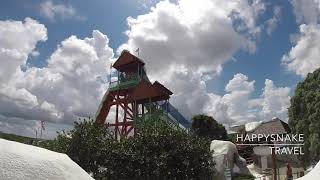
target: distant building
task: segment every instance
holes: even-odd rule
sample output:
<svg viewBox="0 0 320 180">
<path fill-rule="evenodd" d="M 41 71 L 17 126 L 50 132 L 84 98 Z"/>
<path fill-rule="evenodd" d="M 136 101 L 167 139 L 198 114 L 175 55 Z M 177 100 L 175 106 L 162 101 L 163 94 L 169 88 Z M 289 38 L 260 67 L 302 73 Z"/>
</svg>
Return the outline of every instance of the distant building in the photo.
<svg viewBox="0 0 320 180">
<path fill-rule="evenodd" d="M 283 121 L 278 118 L 274 118 L 270 121 L 262 122 L 256 129 L 249 133 L 252 134 L 285 134 L 290 133 L 291 130 L 290 129 L 287 123 Z M 233 133 L 242 133 L 246 132 L 245 129 L 245 124 L 241 125 L 230 127 L 230 132 Z"/>
<path fill-rule="evenodd" d="M 246 159 L 248 165 L 249 164 L 253 163 L 263 169 L 271 168 L 272 164 L 272 158 L 269 147 L 274 145 L 270 140 L 270 138 L 267 139 L 263 138 L 258 141 L 249 141 L 245 140 L 240 142 L 238 141 L 236 142 L 239 153 L 242 157 Z M 234 134 L 232 135 L 237 136 L 237 134 L 246 135 L 250 137 L 254 135 L 258 136 L 260 134 L 274 134 L 285 135 L 291 132 L 291 131 L 287 123 L 283 121 L 278 118 L 275 118 L 267 122 L 263 122 L 250 132 L 246 131 L 246 125 L 241 125 L 230 127 L 229 134 Z M 270 146 L 261 146 L 258 144 L 270 144 Z"/>
</svg>

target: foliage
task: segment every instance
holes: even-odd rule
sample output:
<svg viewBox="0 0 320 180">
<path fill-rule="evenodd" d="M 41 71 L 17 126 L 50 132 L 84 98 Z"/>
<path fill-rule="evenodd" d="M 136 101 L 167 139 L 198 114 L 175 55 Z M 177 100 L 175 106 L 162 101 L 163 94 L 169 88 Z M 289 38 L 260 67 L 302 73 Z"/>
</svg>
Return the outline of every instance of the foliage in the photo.
<svg viewBox="0 0 320 180">
<path fill-rule="evenodd" d="M 110 134 L 106 126 L 101 126 L 97 124 L 92 120 L 84 120 L 79 122 L 75 122 L 75 126 L 74 129 L 67 133 L 65 132 L 59 133 L 57 137 L 52 141 L 46 141 L 39 143 L 39 146 L 58 152 L 65 153 L 74 161 L 78 164 L 85 170 L 91 173 L 95 176 L 97 176 L 99 172 L 100 164 L 99 165 L 102 155 L 101 150 L 111 146 L 114 140 L 112 139 Z"/>
<path fill-rule="evenodd" d="M 151 118 L 137 124 L 138 130 L 137 134 L 133 137 L 124 140 L 117 144 L 116 148 L 112 151 L 103 151 L 107 154 L 104 155 L 105 159 L 104 167 L 110 167 L 105 169 L 104 174 L 108 179 L 190 179 L 207 179 L 213 176 L 213 163 L 209 146 L 205 140 L 191 135 L 181 129 L 173 127 L 161 120 L 156 121 Z"/>
<path fill-rule="evenodd" d="M 111 135 L 106 126 L 102 126 L 97 124 L 92 120 L 90 121 L 83 121 L 80 123 L 75 123 L 75 128 L 71 131 L 72 137 L 69 148 L 68 148 L 66 153 L 77 163 L 87 171 L 92 173 L 96 176 L 99 172 L 100 163 L 99 162 L 101 159 L 101 149 L 107 147 L 111 147 L 113 140 L 111 137 Z"/>
<path fill-rule="evenodd" d="M 67 133 L 63 131 L 64 132 L 58 133 L 58 136 L 53 140 L 46 140 L 34 141 L 34 145 L 44 148 L 54 151 L 62 153 L 67 153 L 68 148 L 70 147 L 71 139 L 69 133 Z"/>
<path fill-rule="evenodd" d="M 291 99 L 291 105 L 288 112 L 289 116 L 289 125 L 291 129 L 293 134 L 304 134 L 304 155 L 301 157 L 304 163 L 307 163 L 313 160 L 317 162 L 320 158 L 320 104 L 320 69 L 319 69 L 312 73 L 309 73 L 305 80 L 297 85 L 294 96 Z"/>
<path fill-rule="evenodd" d="M 30 144 L 37 139 L 34 138 L 26 137 L 13 134 L 9 134 L 1 132 L 0 133 L 0 138 L 12 141 L 14 141 L 22 143 Z"/>
<path fill-rule="evenodd" d="M 209 138 L 207 139 L 214 140 L 227 140 L 228 138 L 226 130 L 224 126 L 216 121 L 213 117 L 200 114 L 202 115 L 197 115 L 192 118 L 192 131 L 197 135 L 200 137 Z"/>
<path fill-rule="evenodd" d="M 84 121 L 75 124 L 75 128 L 71 132 L 59 134 L 57 138 L 49 143 L 43 143 L 41 147 L 46 147 L 52 150 L 65 153 L 72 159 L 88 172 L 92 173 L 96 179 L 191 179 L 210 179 L 213 175 L 213 163 L 209 146 L 207 140 L 194 136 L 179 128 L 171 126 L 162 120 L 157 116 L 150 116 L 136 124 L 138 130 L 135 136 L 119 141 L 114 141 L 111 137 L 107 127 L 100 126 L 91 121 Z"/>
</svg>

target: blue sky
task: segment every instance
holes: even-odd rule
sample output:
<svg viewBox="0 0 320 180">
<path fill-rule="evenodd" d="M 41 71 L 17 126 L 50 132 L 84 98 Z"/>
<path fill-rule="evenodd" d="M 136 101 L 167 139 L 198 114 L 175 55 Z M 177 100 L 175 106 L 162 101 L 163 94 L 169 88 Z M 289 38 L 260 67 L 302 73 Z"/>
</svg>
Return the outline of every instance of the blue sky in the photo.
<svg viewBox="0 0 320 180">
<path fill-rule="evenodd" d="M 61 4 L 61 3 L 69 5 L 76 9 L 84 20 L 68 19 L 63 20 L 59 19 L 52 21 L 47 18 L 42 16 L 39 10 L 40 3 L 44 1 L 39 0 L 28 2 L 21 0 L 15 0 L 11 1 L 6 1 L 2 2 L 0 16 L 1 20 L 5 20 L 9 19 L 16 20 L 22 20 L 26 17 L 30 17 L 40 22 L 46 26 L 48 30 L 48 40 L 44 43 L 39 43 L 37 47 L 41 53 L 37 58 L 29 59 L 32 66 L 42 67 L 46 65 L 45 61 L 56 48 L 58 43 L 72 35 L 76 35 L 80 38 L 86 37 L 91 34 L 92 30 L 98 29 L 102 32 L 106 33 L 110 37 L 110 47 L 116 48 L 122 44 L 126 39 L 124 32 L 127 28 L 126 18 L 129 16 L 136 16 L 147 11 L 147 9 L 137 2 L 129 0 L 109 1 L 98 0 L 92 1 L 53 1 L 56 3 Z"/>
<path fill-rule="evenodd" d="M 145 1 L 147 6 L 143 5 L 143 1 L 122 0 L 116 1 L 106 1 L 100 0 L 90 1 L 54 1 L 58 4 L 61 3 L 69 5 L 75 8 L 85 20 L 75 20 L 69 19 L 52 21 L 42 16 L 38 9 L 41 1 L 26 2 L 22 0 L 14 0 L 12 1 L 4 1 L 0 13 L 1 20 L 5 20 L 9 19 L 16 20 L 22 20 L 26 17 L 30 17 L 44 24 L 47 28 L 49 37 L 47 41 L 36 46 L 40 53 L 39 57 L 29 57 L 28 62 L 31 66 L 42 67 L 47 65 L 46 60 L 56 48 L 57 44 L 71 35 L 75 35 L 80 38 L 86 37 L 91 34 L 92 30 L 97 29 L 108 35 L 110 42 L 110 46 L 115 50 L 128 39 L 124 33 L 128 28 L 126 18 L 130 16 L 135 17 L 141 14 L 147 13 L 150 7 L 154 5 L 157 1 Z M 284 71 L 284 67 L 279 64 L 283 54 L 291 49 L 290 34 L 297 33 L 298 29 L 292 9 L 292 6 L 289 1 L 269 1 L 267 4 L 268 8 L 266 12 L 261 18 L 262 21 L 272 16 L 272 7 L 277 5 L 281 7 L 282 16 L 280 21 L 281 25 L 278 26 L 271 35 L 263 33 L 257 43 L 258 47 L 257 52 L 253 54 L 246 52 L 240 51 L 233 56 L 238 61 L 232 61 L 225 64 L 223 72 L 218 78 L 208 82 L 208 90 L 220 94 L 224 94 L 224 87 L 235 73 L 242 73 L 254 78 L 258 90 L 254 93 L 257 97 L 264 86 L 264 79 L 271 79 L 280 86 L 287 86 L 294 87 L 296 83 L 302 79 L 302 78 L 292 73 Z"/>
<path fill-rule="evenodd" d="M 318 15 L 317 1 L 265 1 L 261 0 L 247 1 L 239 1 L 235 0 L 224 2 L 209 0 L 201 2 L 181 0 L 177 1 L 131 0 L 55 1 L 32 1 L 14 0 L 1 2 L 0 11 L 0 35 L 4 37 L 0 41 L 2 50 L 22 53 L 27 58 L 16 59 L 0 54 L 2 65 L 3 77 L 7 75 L 8 79 L 0 80 L 0 106 L 6 107 L 0 113 L 1 131 L 17 133 L 27 123 L 30 129 L 19 133 L 31 136 L 33 130 L 38 128 L 37 120 L 47 119 L 51 131 L 47 137 L 52 137 L 54 131 L 70 126 L 74 120 L 86 116 L 92 116 L 104 92 L 107 88 L 107 84 L 100 84 L 94 79 L 109 74 L 108 66 L 117 57 L 120 50 L 127 49 L 132 51 L 139 47 L 141 51 L 141 58 L 147 62 L 150 75 L 153 80 L 158 80 L 174 91 L 175 95 L 172 99 L 173 104 L 188 117 L 202 112 L 213 116 L 220 122 L 226 124 L 237 124 L 251 121 L 268 120 L 275 116 L 287 120 L 286 110 L 297 83 L 303 79 L 307 73 L 320 66 L 317 56 L 317 43 L 310 47 L 306 45 L 319 38 Z M 26 18 L 30 19 L 34 32 L 28 30 L 28 24 Z M 32 104 L 32 109 L 22 106 Z M 92 90 L 80 87 L 92 86 Z M 9 71 L 6 67 L 13 67 L 13 71 Z M 43 82 L 45 87 L 39 87 Z M 80 100 L 82 94 L 85 100 Z M 85 71 L 86 75 L 80 74 Z"/>
<path fill-rule="evenodd" d="M 290 40 L 290 34 L 297 33 L 298 27 L 295 21 L 295 17 L 292 10 L 292 6 L 289 1 L 278 1 L 274 2 L 270 1 L 270 6 L 278 5 L 281 6 L 281 18 L 280 23 L 271 35 L 268 35 L 265 31 L 261 36 L 257 43 L 258 48 L 256 53 L 252 54 L 246 52 L 240 51 L 234 55 L 236 62 L 231 61 L 225 65 L 222 74 L 217 80 L 218 82 L 213 82 L 212 89 L 218 93 L 224 91 L 225 84 L 237 73 L 243 73 L 256 80 L 256 84 L 257 90 L 254 95 L 258 96 L 261 92 L 262 88 L 264 88 L 264 79 L 271 79 L 278 85 L 284 87 L 288 86 L 291 87 L 295 87 L 296 83 L 303 79 L 291 72 L 286 71 L 285 67 L 281 65 L 281 59 L 284 53 L 288 51 L 292 46 Z M 270 7 L 269 9 L 262 19 L 272 16 L 272 10 Z M 214 88 L 217 84 L 218 88 Z"/>
</svg>

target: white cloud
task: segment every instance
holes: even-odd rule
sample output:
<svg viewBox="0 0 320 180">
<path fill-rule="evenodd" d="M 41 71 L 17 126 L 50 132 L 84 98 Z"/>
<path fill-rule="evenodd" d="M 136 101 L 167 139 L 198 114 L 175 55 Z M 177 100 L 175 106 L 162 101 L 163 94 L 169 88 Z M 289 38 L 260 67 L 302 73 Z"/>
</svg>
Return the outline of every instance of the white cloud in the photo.
<svg viewBox="0 0 320 180">
<path fill-rule="evenodd" d="M 53 21 L 59 18 L 62 19 L 68 19 L 72 18 L 81 20 L 85 19 L 79 15 L 75 8 L 70 5 L 58 4 L 54 4 L 53 1 L 49 0 L 47 1 L 45 1 L 40 4 L 40 14 L 52 21 Z"/>
<path fill-rule="evenodd" d="M 287 118 L 287 108 L 289 107 L 290 103 L 290 98 L 289 94 L 290 92 L 290 88 L 286 87 L 275 87 L 275 86 L 272 80 L 266 79 L 265 83 L 265 87 L 262 95 L 262 99 L 261 104 L 262 102 L 262 107 L 261 116 L 265 119 L 270 119 L 273 117 L 278 117 L 281 119 L 286 120 Z"/>
<path fill-rule="evenodd" d="M 234 59 L 233 55 L 241 49 L 252 53 L 256 50 L 255 39 L 260 35 L 262 24 L 257 24 L 257 20 L 265 11 L 265 4 L 261 1 L 257 0 L 251 1 L 238 0 L 228 1 L 219 1 L 205 0 L 200 3 L 195 1 L 181 0 L 174 3 L 167 1 L 160 2 L 146 14 L 133 18 L 127 18 L 129 29 L 126 33 L 129 40 L 118 49 L 118 53 L 123 49 L 129 49 L 132 53 L 137 48 L 141 49 L 139 55 L 146 63 L 148 73 L 152 80 L 158 80 L 163 83 L 174 92 L 174 96 L 171 101 L 185 115 L 190 118 L 192 114 L 203 112 L 206 102 L 218 96 L 207 92 L 206 82 L 211 78 L 213 78 L 221 72 L 225 63 Z M 226 105 L 218 105 L 223 109 Z"/>
<path fill-rule="evenodd" d="M 226 86 L 225 90 L 228 92 L 239 91 L 252 92 L 254 89 L 254 85 L 255 81 L 251 81 L 251 82 L 248 81 L 248 77 L 240 73 L 233 76 L 235 77 L 231 80 L 229 82 Z"/>
<path fill-rule="evenodd" d="M 296 18 L 297 23 L 300 24 L 304 23 L 309 24 L 316 24 L 319 22 L 320 18 L 320 1 L 318 0 L 292 0 L 291 3 L 294 9 L 294 11 Z"/>
<path fill-rule="evenodd" d="M 215 1 L 207 0 L 200 2 L 181 0 L 177 4 L 166 1 L 159 2 L 148 14 L 141 15 L 136 18 L 128 18 L 129 29 L 127 33 L 129 40 L 119 48 L 118 52 L 124 49 L 128 49 L 133 52 L 136 48 L 140 48 L 141 52 L 140 54 L 141 58 L 147 61 L 147 67 L 151 73 L 158 74 L 162 74 L 161 70 L 166 70 L 168 66 L 182 65 L 186 68 L 191 68 L 195 71 L 203 73 L 207 72 L 216 73 L 221 69 L 221 65 L 232 59 L 232 55 L 240 49 L 245 49 L 251 51 L 255 51 L 255 44 L 249 34 L 255 34 L 256 24 L 256 20 L 260 14 L 264 11 L 264 4 L 259 1 L 254 1 L 250 3 L 246 1 Z M 234 26 L 235 21 L 242 26 L 243 31 L 246 30 L 245 36 L 238 33 Z"/>
<path fill-rule="evenodd" d="M 36 21 L 30 18 L 25 18 L 25 21 L 9 21 L 11 20 L 4 21 L 0 21 L 0 67 L 2 67 L 0 73 L 0 83 L 2 84 L 3 81 L 7 81 L 12 78 L 19 67 L 21 65 L 26 63 L 28 55 L 32 52 L 35 46 L 38 41 L 45 41 L 47 38 L 47 30 L 44 25 L 40 24 Z"/>
<path fill-rule="evenodd" d="M 320 53 L 320 25 L 311 24 L 307 25 L 303 23 L 300 27 L 300 32 L 297 37 L 294 45 L 289 52 L 282 57 L 282 62 L 289 71 L 292 71 L 301 76 L 304 77 L 309 73 L 315 70 L 320 67 L 320 59 L 319 61 Z"/>
<path fill-rule="evenodd" d="M 59 111 L 52 114 L 59 114 L 61 117 L 60 121 L 66 123 L 71 123 L 78 117 L 93 115 L 95 111 L 103 93 L 107 89 L 106 85 L 101 83 L 98 79 L 101 76 L 107 76 L 110 60 L 113 56 L 113 52 L 111 48 L 108 47 L 108 38 L 100 32 L 95 30 L 92 34 L 92 38 L 79 39 L 73 35 L 62 42 L 48 60 L 48 67 L 40 69 L 38 68 L 29 68 L 16 83 L 17 86 L 25 87 L 29 91 L 33 93 L 38 99 L 41 102 L 45 101 L 53 105 Z M 58 117 L 55 121 L 59 121 Z"/>
<path fill-rule="evenodd" d="M 273 10 L 273 14 L 274 14 L 272 18 L 271 18 L 266 21 L 266 31 L 268 35 L 272 35 L 271 34 L 276 28 L 280 21 L 281 13 L 281 7 L 279 6 L 275 6 Z"/>
<path fill-rule="evenodd" d="M 137 2 L 141 7 L 142 8 L 144 9 L 148 9 L 160 1 L 161 0 L 137 0 Z"/>
<path fill-rule="evenodd" d="M 233 79 L 229 81 L 225 88 L 227 93 L 219 98 L 219 101 L 213 102 L 214 106 L 207 105 L 210 109 L 205 110 L 211 112 L 215 117 L 218 113 L 222 114 L 215 118 L 223 118 L 217 120 L 227 123 L 236 124 L 245 122 L 249 121 L 258 120 L 257 116 L 252 117 L 253 113 L 249 112 L 249 102 L 251 95 L 254 90 L 254 85 L 255 81 L 249 81 L 247 76 L 239 73 L 239 74 L 234 75 Z M 223 111 L 223 115 L 222 113 L 218 111 Z"/>
<path fill-rule="evenodd" d="M 214 116 L 217 120 L 226 124 L 240 124 L 251 121 L 270 120 L 274 117 L 278 117 L 284 120 L 287 120 L 287 109 L 290 103 L 290 89 L 286 87 L 276 87 L 271 80 L 266 79 L 264 88 L 263 92 L 259 98 L 253 98 L 252 95 L 255 90 L 254 85 L 255 81 L 249 81 L 247 76 L 240 74 L 236 74 L 232 80 L 226 85 L 226 90 L 228 93 L 222 96 L 217 95 L 213 94 L 209 94 L 210 99 L 207 103 L 205 107 L 204 112 L 208 113 Z"/>
<path fill-rule="evenodd" d="M 26 18 L 24 22 L 18 21 L 0 21 L 0 89 L 0 113 L 3 124 L 9 127 L 11 122 L 12 127 L 21 127 L 11 120 L 14 119 L 33 121 L 42 120 L 55 123 L 71 124 L 79 117 L 94 115 L 98 104 L 107 86 L 99 81 L 100 77 L 106 76 L 111 58 L 113 58 L 113 51 L 108 45 L 108 37 L 95 29 L 92 33 L 92 37 L 88 38 L 80 39 L 75 36 L 71 36 L 63 41 L 52 54 L 48 60 L 48 66 L 43 68 L 29 67 L 24 71 L 20 70 L 22 66 L 26 66 L 27 58 L 35 51 L 36 43 L 47 39 L 47 29 L 41 24 L 30 18 Z"/>
<path fill-rule="evenodd" d="M 183 115 L 189 118 L 196 114 L 205 113 L 212 116 L 220 122 L 230 125 L 239 124 L 252 121 L 265 121 L 270 120 L 274 117 L 278 117 L 284 120 L 287 120 L 287 109 L 290 104 L 290 88 L 284 87 L 276 87 L 271 80 L 266 79 L 264 90 L 258 98 L 253 97 L 253 93 L 258 90 L 254 86 L 255 81 L 250 81 L 246 75 L 238 73 L 225 85 L 226 94 L 222 95 L 218 95 L 213 93 L 207 92 L 206 81 L 202 80 L 200 74 L 188 71 L 182 68 L 173 68 L 168 70 L 162 82 L 175 93 L 170 100 L 172 104 L 174 104 Z"/>
<path fill-rule="evenodd" d="M 293 7 L 297 22 L 299 26 L 299 33 L 295 34 L 291 34 L 291 38 L 293 46 L 287 53 L 283 55 L 282 59 L 282 63 L 288 70 L 293 72 L 298 75 L 304 77 L 315 70 L 320 67 L 320 62 L 319 58 L 320 52 L 320 42 L 319 44 L 320 36 L 320 1 L 318 0 L 292 0 L 291 2 Z"/>
<path fill-rule="evenodd" d="M 229 1 L 216 1 L 206 0 L 201 3 L 184 0 L 174 3 L 166 1 L 159 2 L 149 13 L 133 18 L 128 18 L 129 30 L 127 31 L 128 41 L 120 47 L 118 51 L 126 48 L 132 51 L 139 47 L 141 58 L 146 61 L 147 70 L 152 80 L 159 80 L 175 93 L 171 101 L 186 116 L 206 112 L 215 117 L 221 122 L 231 122 L 235 123 L 260 119 L 263 106 L 256 102 L 263 102 L 269 94 L 257 99 L 251 97 L 254 90 L 254 81 L 249 81 L 247 76 L 238 73 L 226 86 L 227 94 L 221 96 L 207 92 L 206 82 L 220 73 L 225 63 L 233 59 L 233 54 L 242 49 L 252 53 L 256 50 L 255 40 L 261 31 L 261 25 L 257 24 L 257 19 L 265 10 L 265 4 L 258 0 L 250 1 L 239 0 Z M 34 25 L 33 31 L 22 34 L 30 34 L 35 33 L 33 41 L 26 39 L 20 40 L 18 45 L 10 45 L 11 41 L 23 35 L 3 31 L 0 38 L 1 50 L 0 58 L 8 60 L 0 70 L 11 77 L 0 79 L 3 92 L 0 96 L 1 115 L 9 127 L 11 119 L 38 120 L 45 120 L 55 123 L 66 123 L 70 124 L 79 117 L 91 115 L 95 112 L 98 104 L 107 86 L 98 79 L 107 75 L 110 62 L 114 58 L 113 51 L 109 46 L 107 36 L 98 31 L 93 31 L 92 37 L 82 39 L 72 36 L 66 39 L 59 44 L 48 60 L 48 66 L 43 68 L 29 67 L 25 71 L 21 71 L 20 67 L 25 65 L 28 56 L 35 52 L 35 46 L 37 42 L 46 40 L 46 27 L 31 19 Z M 9 25 L 23 23 L 18 21 L 10 21 Z M 266 108 L 265 112 L 273 115 L 273 110 Z M 17 98 L 19 94 L 25 94 L 26 99 Z M 272 92 L 276 92 L 277 87 L 271 86 Z M 8 93 L 8 88 L 12 88 L 12 94 Z M 264 106 L 269 106 L 267 101 Z M 57 15 L 51 15 L 54 19 Z M 42 32 L 41 36 L 36 34 Z M 24 49 L 29 44 L 29 48 Z M 282 96 L 286 96 L 285 92 Z"/>
</svg>

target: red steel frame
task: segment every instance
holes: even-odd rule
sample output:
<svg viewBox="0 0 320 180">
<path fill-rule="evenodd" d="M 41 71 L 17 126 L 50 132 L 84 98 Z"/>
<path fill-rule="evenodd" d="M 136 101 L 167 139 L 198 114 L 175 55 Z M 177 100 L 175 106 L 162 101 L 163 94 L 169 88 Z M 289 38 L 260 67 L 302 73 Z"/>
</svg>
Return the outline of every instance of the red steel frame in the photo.
<svg viewBox="0 0 320 180">
<path fill-rule="evenodd" d="M 116 106 L 116 113 L 115 122 L 111 124 L 109 124 L 109 126 L 114 127 L 114 135 L 115 139 L 120 139 L 124 137 L 128 136 L 131 131 L 134 130 L 133 121 L 134 114 L 135 114 L 133 110 L 134 108 L 134 104 L 132 103 L 128 103 L 128 99 L 127 96 L 129 95 L 120 96 L 119 92 L 116 92 L 113 98 L 110 108 L 114 105 Z M 122 121 L 120 119 L 119 114 L 120 108 L 122 108 L 124 113 L 124 115 Z M 130 106 L 131 104 L 131 108 Z"/>
<path fill-rule="evenodd" d="M 116 92 L 112 93 L 113 100 L 110 104 L 110 108 L 115 105 L 116 110 L 115 119 L 114 123 L 109 123 L 108 126 L 113 127 L 114 127 L 114 138 L 117 139 L 121 139 L 128 136 L 129 136 L 130 133 L 136 134 L 136 130 L 134 127 L 134 118 L 143 116 L 145 113 L 145 109 L 143 104 L 139 104 L 135 102 L 131 102 L 129 99 L 130 94 L 120 95 L 120 93 L 116 91 Z M 124 111 L 123 118 L 119 117 L 120 111 L 121 108 Z M 139 113 L 139 110 L 141 110 L 141 113 Z"/>
</svg>

